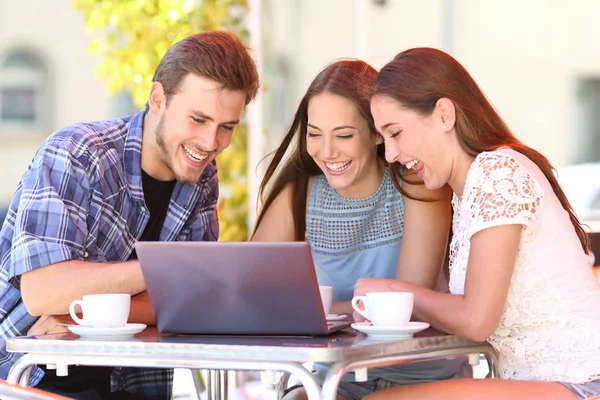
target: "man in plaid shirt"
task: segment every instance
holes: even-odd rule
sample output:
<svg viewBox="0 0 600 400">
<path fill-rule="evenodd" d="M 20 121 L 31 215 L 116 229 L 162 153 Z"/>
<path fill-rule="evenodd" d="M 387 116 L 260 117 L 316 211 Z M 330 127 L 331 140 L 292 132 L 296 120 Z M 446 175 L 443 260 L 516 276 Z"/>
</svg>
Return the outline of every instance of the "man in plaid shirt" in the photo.
<svg viewBox="0 0 600 400">
<path fill-rule="evenodd" d="M 37 335 L 65 330 L 59 323 L 73 323 L 67 313 L 70 303 L 88 293 L 128 293 L 132 295 L 130 322 L 155 324 L 134 245 L 136 241 L 213 241 L 218 239 L 217 203 L 218 183 L 215 157 L 229 145 L 243 109 L 256 95 L 259 83 L 255 64 L 240 41 L 232 34 L 215 31 L 190 36 L 172 46 L 164 56 L 155 73 L 146 108 L 138 114 L 120 119 L 73 125 L 55 132 L 42 144 L 19 183 L 0 235 L 0 378 L 6 379 L 10 367 L 21 355 L 6 352 L 6 339 L 18 335 Z M 95 399 L 170 398 L 172 390 L 172 370 L 156 369 L 89 367 L 70 367 L 69 377 L 59 377 L 41 367 L 34 370 L 29 385 L 76 398 Z"/>
</svg>

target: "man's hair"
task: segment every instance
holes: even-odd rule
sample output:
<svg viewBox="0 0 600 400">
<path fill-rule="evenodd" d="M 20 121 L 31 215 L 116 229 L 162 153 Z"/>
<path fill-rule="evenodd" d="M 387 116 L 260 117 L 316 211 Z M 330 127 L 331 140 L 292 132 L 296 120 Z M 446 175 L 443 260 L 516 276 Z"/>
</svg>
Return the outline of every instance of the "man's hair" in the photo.
<svg viewBox="0 0 600 400">
<path fill-rule="evenodd" d="M 209 31 L 186 37 L 169 48 L 163 57 L 153 76 L 152 82 L 161 82 L 168 104 L 171 98 L 178 90 L 181 81 L 190 73 L 210 79 L 221 84 L 224 89 L 246 92 L 245 105 L 253 100 L 257 93 L 260 84 L 255 62 L 249 54 L 247 49 L 233 33 L 222 31 Z"/>
</svg>

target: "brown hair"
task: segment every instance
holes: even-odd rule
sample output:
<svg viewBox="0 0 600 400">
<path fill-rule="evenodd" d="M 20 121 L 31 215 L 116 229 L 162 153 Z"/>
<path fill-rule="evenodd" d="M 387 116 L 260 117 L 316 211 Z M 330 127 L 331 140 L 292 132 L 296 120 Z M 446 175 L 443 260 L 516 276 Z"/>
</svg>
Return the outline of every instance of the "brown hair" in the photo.
<svg viewBox="0 0 600 400">
<path fill-rule="evenodd" d="M 255 62 L 250 56 L 246 48 L 233 33 L 222 31 L 209 31 L 186 37 L 169 48 L 163 57 L 154 74 L 152 81 L 161 83 L 165 92 L 167 106 L 173 94 L 177 92 L 180 82 L 190 73 L 210 79 L 222 84 L 223 88 L 233 91 L 245 91 L 247 105 L 256 95 L 260 84 Z"/>
<path fill-rule="evenodd" d="M 358 111 L 367 122 L 370 131 L 373 135 L 377 135 L 370 109 L 370 90 L 377 75 L 376 70 L 368 64 L 359 60 L 342 60 L 334 63 L 325 68 L 315 77 L 301 101 L 296 112 L 292 123 L 279 148 L 270 154 L 274 154 L 262 180 L 259 191 L 259 197 L 263 202 L 262 209 L 257 219 L 254 232 L 260 224 L 265 213 L 274 200 L 288 184 L 292 186 L 293 199 L 292 206 L 296 241 L 303 241 L 305 237 L 306 204 L 308 189 L 308 177 L 324 174 L 308 153 L 306 139 L 308 119 L 308 105 L 311 98 L 319 94 L 326 93 L 342 96 L 355 104 Z M 293 150 L 278 173 L 265 199 L 264 194 L 278 167 L 293 141 Z M 383 145 L 377 145 L 377 152 L 380 159 L 385 160 Z"/>
<path fill-rule="evenodd" d="M 397 100 L 402 106 L 417 112 L 423 116 L 430 116 L 440 98 L 448 98 L 454 103 L 456 114 L 455 128 L 461 145 L 469 155 L 475 156 L 481 152 L 490 151 L 507 146 L 531 159 L 542 171 L 562 205 L 568 214 L 585 252 L 589 250 L 589 239 L 579 222 L 566 196 L 560 187 L 554 173 L 554 169 L 546 157 L 537 151 L 527 146 L 517 139 L 496 111 L 464 67 L 448 54 L 434 48 L 415 48 L 400 53 L 380 71 L 374 87 L 373 94 L 385 94 Z"/>
</svg>

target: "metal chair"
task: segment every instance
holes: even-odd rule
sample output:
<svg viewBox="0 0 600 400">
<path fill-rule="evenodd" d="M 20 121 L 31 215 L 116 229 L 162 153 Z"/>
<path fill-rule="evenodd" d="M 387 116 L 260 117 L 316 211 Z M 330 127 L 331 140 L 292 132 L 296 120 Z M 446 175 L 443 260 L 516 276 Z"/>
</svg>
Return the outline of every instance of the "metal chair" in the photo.
<svg viewBox="0 0 600 400">
<path fill-rule="evenodd" d="M 24 387 L 17 385 L 13 385 L 3 380 L 0 380 L 0 398 L 3 400 L 69 400 L 70 398 L 58 395 L 34 388 L 30 387 Z"/>
</svg>

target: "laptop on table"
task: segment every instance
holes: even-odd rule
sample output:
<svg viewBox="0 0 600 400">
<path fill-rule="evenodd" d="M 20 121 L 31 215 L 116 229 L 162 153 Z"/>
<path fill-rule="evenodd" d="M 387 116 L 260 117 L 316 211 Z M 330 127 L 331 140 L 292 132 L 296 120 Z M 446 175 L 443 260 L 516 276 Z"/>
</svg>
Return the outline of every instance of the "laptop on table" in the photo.
<svg viewBox="0 0 600 400">
<path fill-rule="evenodd" d="M 282 335 L 303 336 L 324 335 L 349 327 L 350 321 L 327 322 L 323 309 L 310 248 L 307 242 L 137 242 L 136 249 L 159 332 L 182 334 L 247 335 L 277 336 Z"/>
</svg>

